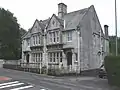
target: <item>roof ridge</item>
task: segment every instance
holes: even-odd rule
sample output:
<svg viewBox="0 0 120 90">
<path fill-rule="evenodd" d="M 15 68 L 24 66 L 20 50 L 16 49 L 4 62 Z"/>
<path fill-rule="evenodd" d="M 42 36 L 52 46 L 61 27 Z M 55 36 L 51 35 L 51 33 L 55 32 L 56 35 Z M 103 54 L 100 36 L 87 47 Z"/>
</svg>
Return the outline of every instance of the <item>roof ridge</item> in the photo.
<svg viewBox="0 0 120 90">
<path fill-rule="evenodd" d="M 88 9 L 89 8 L 85 8 L 83 9 L 82 9 L 70 12 L 65 15 L 77 12 Z"/>
</svg>

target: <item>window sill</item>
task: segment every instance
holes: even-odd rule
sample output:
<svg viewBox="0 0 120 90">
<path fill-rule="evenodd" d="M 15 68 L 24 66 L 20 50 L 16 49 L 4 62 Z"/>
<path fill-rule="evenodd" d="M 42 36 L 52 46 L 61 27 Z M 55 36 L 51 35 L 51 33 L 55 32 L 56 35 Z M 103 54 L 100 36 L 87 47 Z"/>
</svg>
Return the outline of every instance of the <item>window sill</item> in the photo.
<svg viewBox="0 0 120 90">
<path fill-rule="evenodd" d="M 73 42 L 71 41 L 66 41 L 69 42 Z"/>
</svg>

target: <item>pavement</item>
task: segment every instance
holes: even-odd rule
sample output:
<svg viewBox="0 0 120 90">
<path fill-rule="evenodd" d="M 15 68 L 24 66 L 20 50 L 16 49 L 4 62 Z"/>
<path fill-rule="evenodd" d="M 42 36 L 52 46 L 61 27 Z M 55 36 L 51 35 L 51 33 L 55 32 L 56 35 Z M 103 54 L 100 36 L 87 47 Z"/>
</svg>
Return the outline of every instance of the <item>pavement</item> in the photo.
<svg viewBox="0 0 120 90">
<path fill-rule="evenodd" d="M 0 68 L 0 76 L 8 79 L 2 80 L 1 78 L 0 83 L 0 90 L 112 90 L 110 86 L 107 84 L 107 80 L 106 79 L 102 79 L 95 77 L 88 77 L 78 76 L 76 77 L 72 76 L 66 77 L 68 76 L 61 77 L 57 77 L 53 76 L 43 75 L 27 72 L 13 70 Z"/>
</svg>

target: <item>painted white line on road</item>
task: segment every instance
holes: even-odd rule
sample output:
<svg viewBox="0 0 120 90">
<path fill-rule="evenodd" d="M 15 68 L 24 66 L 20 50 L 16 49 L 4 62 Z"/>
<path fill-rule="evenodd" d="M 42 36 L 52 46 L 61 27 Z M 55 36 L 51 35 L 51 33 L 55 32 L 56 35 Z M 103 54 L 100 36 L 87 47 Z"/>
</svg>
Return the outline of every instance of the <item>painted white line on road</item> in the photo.
<svg viewBox="0 0 120 90">
<path fill-rule="evenodd" d="M 14 86 L 18 86 L 23 84 L 25 83 L 18 83 L 9 85 L 3 86 L 1 86 L 0 89 L 1 89 Z"/>
<path fill-rule="evenodd" d="M 11 84 L 18 83 L 20 81 L 16 81 L 12 82 L 4 83 L 0 84 L 0 86 Z"/>
<path fill-rule="evenodd" d="M 30 88 L 34 87 L 31 85 L 27 86 L 21 87 L 18 88 L 10 89 L 11 90 L 20 90 Z"/>
<path fill-rule="evenodd" d="M 39 89 L 42 90 L 47 90 L 45 89 Z"/>
</svg>

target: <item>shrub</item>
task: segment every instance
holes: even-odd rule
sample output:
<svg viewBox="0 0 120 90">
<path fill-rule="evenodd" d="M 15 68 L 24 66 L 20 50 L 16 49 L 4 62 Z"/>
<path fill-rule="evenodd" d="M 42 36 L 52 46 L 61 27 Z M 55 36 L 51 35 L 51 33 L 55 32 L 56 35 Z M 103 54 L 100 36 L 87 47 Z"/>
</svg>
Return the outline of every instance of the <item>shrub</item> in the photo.
<svg viewBox="0 0 120 90">
<path fill-rule="evenodd" d="M 41 69 L 41 73 L 44 74 L 46 74 L 47 67 L 45 66 L 44 65 Z"/>
<path fill-rule="evenodd" d="M 58 69 L 49 68 L 48 71 L 48 75 L 59 76 L 61 75 L 61 71 L 58 67 Z"/>
<path fill-rule="evenodd" d="M 119 86 L 120 88 L 120 56 L 108 56 L 106 57 L 105 58 L 105 68 L 107 72 L 108 78 L 108 83 L 111 85 L 115 86 Z"/>
</svg>

